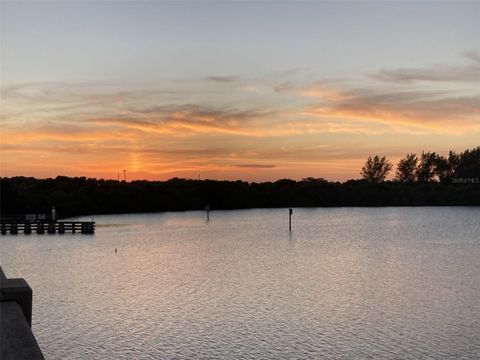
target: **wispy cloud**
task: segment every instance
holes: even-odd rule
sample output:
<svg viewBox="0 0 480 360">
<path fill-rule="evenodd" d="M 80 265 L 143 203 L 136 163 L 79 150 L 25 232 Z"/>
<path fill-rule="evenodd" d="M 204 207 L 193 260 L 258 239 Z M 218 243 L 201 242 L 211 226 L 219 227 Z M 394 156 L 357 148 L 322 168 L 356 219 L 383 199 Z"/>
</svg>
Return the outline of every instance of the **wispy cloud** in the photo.
<svg viewBox="0 0 480 360">
<path fill-rule="evenodd" d="M 352 92 L 346 89 L 342 89 L 332 85 L 332 82 L 328 81 L 318 81 L 311 84 L 304 86 L 300 89 L 301 95 L 305 96 L 318 98 L 326 100 L 338 101 L 341 100 L 346 99 L 352 96 Z"/>
<path fill-rule="evenodd" d="M 315 103 L 304 108 L 303 114 L 333 121 L 337 126 L 349 120 L 370 123 L 365 129 L 371 129 L 375 123 L 390 126 L 392 131 L 409 133 L 422 132 L 432 132 L 456 135 L 480 131 L 480 90 L 471 87 L 472 82 L 480 81 L 480 54 L 476 52 L 463 53 L 465 63 L 458 65 L 395 69 L 383 69 L 371 76 L 375 81 L 364 82 L 363 85 L 354 87 L 344 82 L 317 81 L 296 90 L 302 96 L 315 99 Z"/>
<path fill-rule="evenodd" d="M 90 127 L 80 124 L 69 124 L 53 122 L 41 123 L 33 124 L 29 127 L 15 126 L 8 125 L 3 127 L 2 132 L 2 143 L 30 143 L 34 142 L 55 140 L 65 142 L 65 141 L 76 142 L 89 142 L 114 140 L 131 141 L 135 138 L 133 133 L 121 129 Z"/>
<path fill-rule="evenodd" d="M 230 75 L 231 76 L 211 76 L 207 77 L 208 82 L 209 81 L 221 83 L 233 83 L 237 81 L 238 79 L 238 77 Z"/>
<path fill-rule="evenodd" d="M 464 57 L 465 57 L 476 62 L 476 63 L 480 64 L 480 53 L 476 51 L 467 51 L 463 53 Z"/>
<path fill-rule="evenodd" d="M 480 81 L 480 54 L 477 52 L 472 51 L 464 53 L 464 57 L 469 61 L 461 65 L 436 65 L 428 67 L 408 68 L 385 68 L 371 75 L 374 79 L 396 83 L 410 83 L 416 81 L 449 82 L 476 82 Z"/>
<path fill-rule="evenodd" d="M 87 120 L 87 122 L 102 125 L 114 125 L 149 132 L 161 134 L 177 134 L 181 136 L 198 133 L 220 133 L 243 136 L 265 136 L 265 132 L 267 128 L 264 123 L 266 119 L 277 114 L 277 112 L 272 110 L 262 110 L 248 109 L 244 110 L 223 108 L 221 109 L 197 105 L 186 104 L 184 105 L 164 105 L 130 110 L 123 115 L 112 117 L 96 118 Z"/>
<path fill-rule="evenodd" d="M 130 86 L 116 84 L 70 83 L 25 84 L 12 86 L 2 90 L 2 128 L 0 146 L 2 152 L 8 153 L 7 168 L 14 169 L 18 164 L 39 171 L 34 159 L 45 157 L 56 171 L 61 168 L 76 174 L 83 171 L 116 173 L 116 168 L 128 168 L 139 177 L 155 174 L 163 176 L 188 176 L 200 172 L 219 177 L 229 174 L 244 174 L 275 177 L 288 176 L 323 176 L 328 173 L 344 176 L 354 168 L 356 175 L 363 159 L 381 148 L 388 148 L 393 155 L 395 138 L 402 136 L 413 143 L 420 137 L 425 140 L 430 136 L 455 136 L 459 139 L 480 132 L 480 92 L 472 87 L 472 77 L 467 80 L 467 73 L 475 77 L 480 61 L 478 52 L 464 53 L 465 64 L 440 68 L 396 69 L 381 70 L 371 77 L 356 79 L 324 79 L 289 75 L 248 79 L 232 75 L 197 78 L 191 82 L 171 82 L 166 86 Z M 465 87 L 452 81 L 468 83 Z M 459 71 L 444 75 L 454 68 Z"/>
<path fill-rule="evenodd" d="M 243 168 L 262 169 L 267 169 L 276 167 L 275 165 L 267 164 L 237 164 L 235 165 L 231 165 L 234 167 Z"/>
<path fill-rule="evenodd" d="M 319 117 L 326 118 L 354 119 L 366 121 L 380 122 L 390 124 L 401 124 L 415 126 L 421 128 L 452 133 L 459 133 L 473 130 L 480 131 L 480 95 L 466 96 L 455 96 L 441 92 L 415 91 L 392 91 L 379 93 L 368 89 L 349 90 L 349 96 L 328 103 L 324 103 L 307 108 L 304 113 Z"/>
</svg>

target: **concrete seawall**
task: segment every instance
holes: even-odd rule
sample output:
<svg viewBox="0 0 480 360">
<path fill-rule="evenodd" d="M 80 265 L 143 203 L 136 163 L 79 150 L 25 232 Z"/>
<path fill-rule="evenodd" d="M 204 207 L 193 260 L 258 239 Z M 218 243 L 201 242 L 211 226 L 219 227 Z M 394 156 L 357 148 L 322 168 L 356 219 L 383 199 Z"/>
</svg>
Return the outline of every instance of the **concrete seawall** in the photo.
<svg viewBox="0 0 480 360">
<path fill-rule="evenodd" d="M 43 355 L 31 330 L 32 308 L 32 290 L 26 281 L 19 278 L 11 279 L 7 279 L 0 266 L 0 359 L 5 360 L 33 360 L 44 359 Z"/>
</svg>

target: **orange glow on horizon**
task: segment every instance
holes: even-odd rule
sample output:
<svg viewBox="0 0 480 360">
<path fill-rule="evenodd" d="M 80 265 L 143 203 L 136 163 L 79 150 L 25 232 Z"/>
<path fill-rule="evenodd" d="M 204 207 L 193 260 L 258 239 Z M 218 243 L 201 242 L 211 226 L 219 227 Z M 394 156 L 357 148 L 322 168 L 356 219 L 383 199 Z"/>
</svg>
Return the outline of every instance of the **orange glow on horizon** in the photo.
<svg viewBox="0 0 480 360">
<path fill-rule="evenodd" d="M 382 154 L 395 161 L 409 152 L 433 151 L 444 153 L 451 149 L 458 151 L 477 146 L 480 130 L 480 100 L 477 96 L 456 96 L 446 93 L 415 89 L 411 91 L 370 87 L 360 89 L 337 83 L 320 82 L 287 85 L 277 91 L 274 86 L 269 95 L 266 83 L 261 93 L 256 93 L 253 104 L 240 102 L 236 105 L 208 105 L 201 103 L 161 103 L 155 91 L 124 92 L 121 96 L 105 93 L 96 96 L 93 84 L 86 88 L 73 86 L 70 94 L 67 85 L 46 84 L 42 92 L 42 84 L 25 84 L 6 91 L 6 106 L 2 108 L 2 129 L 0 140 L 2 176 L 23 175 L 53 178 L 57 175 L 82 176 L 116 179 L 117 173 L 127 168 L 129 179 L 165 180 L 172 177 L 201 178 L 259 181 L 271 181 L 281 178 L 323 177 L 329 180 L 343 180 L 359 178 L 359 170 L 369 155 Z M 225 84 L 221 83 L 220 89 L 206 98 L 220 102 L 225 95 Z M 243 83 L 240 89 L 250 95 Z M 45 98 L 44 93 L 55 94 Z"/>
</svg>

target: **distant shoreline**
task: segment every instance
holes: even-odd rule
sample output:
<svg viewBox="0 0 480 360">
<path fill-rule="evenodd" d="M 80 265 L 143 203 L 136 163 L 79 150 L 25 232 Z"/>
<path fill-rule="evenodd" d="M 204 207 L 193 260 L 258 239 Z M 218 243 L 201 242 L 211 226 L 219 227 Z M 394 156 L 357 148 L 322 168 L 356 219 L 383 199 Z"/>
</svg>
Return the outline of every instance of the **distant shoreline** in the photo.
<svg viewBox="0 0 480 360">
<path fill-rule="evenodd" d="M 60 218 L 105 214 L 150 213 L 172 211 L 188 211 L 203 210 L 207 204 L 211 210 L 235 210 L 246 209 L 336 207 L 399 207 L 440 206 L 480 206 L 480 183 L 433 182 L 423 183 L 405 183 L 394 181 L 371 183 L 364 180 L 352 180 L 342 183 L 310 178 L 299 181 L 284 179 L 275 182 L 251 183 L 240 181 L 190 180 L 174 178 L 164 182 L 142 181 L 122 182 L 111 180 L 59 177 L 52 179 L 39 179 L 23 177 L 0 178 L 1 202 L 1 211 L 2 215 L 13 214 L 49 213 L 54 205 Z"/>
</svg>

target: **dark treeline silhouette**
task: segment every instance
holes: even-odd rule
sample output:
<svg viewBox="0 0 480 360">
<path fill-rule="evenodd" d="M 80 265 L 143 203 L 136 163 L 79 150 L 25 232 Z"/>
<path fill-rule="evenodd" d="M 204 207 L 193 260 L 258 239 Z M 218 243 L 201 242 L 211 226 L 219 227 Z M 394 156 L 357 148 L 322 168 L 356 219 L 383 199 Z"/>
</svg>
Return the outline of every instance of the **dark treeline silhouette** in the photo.
<svg viewBox="0 0 480 360">
<path fill-rule="evenodd" d="M 38 179 L 26 177 L 0 178 L 1 202 L 1 214 L 49 213 L 53 205 L 61 217 L 94 214 L 195 210 L 203 209 L 208 204 L 211 209 L 227 209 L 287 207 L 342 206 L 399 206 L 480 205 L 480 147 L 458 154 L 451 152 L 447 159 L 433 153 L 424 153 L 415 161 L 416 155 L 410 154 L 400 161 L 397 167 L 397 176 L 395 181 L 383 181 L 386 174 L 392 167 L 388 160 L 376 156 L 369 159 L 362 170 L 364 180 L 350 180 L 343 183 L 314 178 L 307 178 L 300 181 L 284 179 L 273 182 L 253 183 L 238 181 L 191 180 L 175 178 L 165 181 L 136 181 L 128 182 L 80 177 L 73 178 L 61 176 L 51 179 Z"/>
<path fill-rule="evenodd" d="M 395 181 L 411 183 L 414 182 L 425 183 L 438 181 L 443 183 L 460 182 L 474 182 L 480 178 L 480 146 L 471 150 L 467 150 L 458 154 L 452 151 L 445 157 L 434 152 L 423 152 L 418 158 L 416 154 L 408 154 L 400 160 L 397 165 Z M 373 157 L 369 157 L 361 172 L 363 179 L 373 183 L 383 182 L 393 166 L 385 157 L 380 157 L 377 155 Z"/>
</svg>

